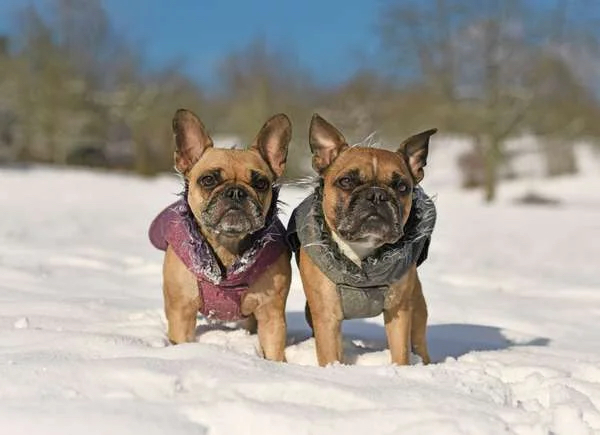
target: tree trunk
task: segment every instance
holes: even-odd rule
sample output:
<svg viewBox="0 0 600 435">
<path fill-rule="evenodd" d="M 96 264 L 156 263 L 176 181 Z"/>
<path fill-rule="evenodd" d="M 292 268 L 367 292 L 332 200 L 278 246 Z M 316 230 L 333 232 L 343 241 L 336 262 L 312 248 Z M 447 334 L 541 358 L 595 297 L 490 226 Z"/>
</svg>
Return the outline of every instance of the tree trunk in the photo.
<svg viewBox="0 0 600 435">
<path fill-rule="evenodd" d="M 499 139 L 489 135 L 482 135 L 479 140 L 482 147 L 484 159 L 484 198 L 485 202 L 489 203 L 493 202 L 496 198 L 498 180 L 499 176 L 498 175 L 501 164 L 500 142 Z"/>
<path fill-rule="evenodd" d="M 148 144 L 149 143 L 143 135 L 142 136 L 134 135 L 134 170 L 137 174 L 146 176 L 153 175 L 156 171 L 152 168 L 150 152 Z"/>
<path fill-rule="evenodd" d="M 557 138 L 548 138 L 542 145 L 542 152 L 544 156 L 546 167 L 546 176 L 551 177 L 555 176 L 576 174 L 578 170 L 577 165 L 575 152 L 573 144 L 565 139 Z"/>
</svg>

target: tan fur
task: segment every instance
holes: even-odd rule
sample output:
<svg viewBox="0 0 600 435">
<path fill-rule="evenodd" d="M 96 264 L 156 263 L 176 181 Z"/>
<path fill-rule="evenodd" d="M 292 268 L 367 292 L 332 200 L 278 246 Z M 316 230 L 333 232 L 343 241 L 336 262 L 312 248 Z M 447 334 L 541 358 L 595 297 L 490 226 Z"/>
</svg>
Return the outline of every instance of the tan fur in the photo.
<svg viewBox="0 0 600 435">
<path fill-rule="evenodd" d="M 319 365 L 323 366 L 343 359 L 341 324 L 343 317 L 341 305 L 335 286 L 313 262 L 305 251 L 301 247 L 299 255 L 299 269 L 304 290 L 311 311 L 313 328 L 315 335 L 317 357 Z"/>
<path fill-rule="evenodd" d="M 168 247 L 165 256 L 163 267 L 163 291 L 165 307 L 165 311 L 168 322 L 168 338 L 172 343 L 177 344 L 193 341 L 195 337 L 196 319 L 197 313 L 202 307 L 202 301 L 200 300 L 196 277 L 189 271 L 185 265 L 174 252 L 171 247 Z"/>
<path fill-rule="evenodd" d="M 202 159 L 197 162 L 191 169 L 188 176 L 191 181 L 195 180 L 202 174 L 217 167 L 223 170 L 223 179 L 234 181 L 245 186 L 250 187 L 250 172 L 247 168 L 256 168 L 264 174 L 269 174 L 270 170 L 267 164 L 256 151 L 248 150 L 231 150 L 215 148 L 208 148 L 204 153 Z M 235 260 L 236 254 L 231 252 L 225 245 L 227 241 L 223 240 L 219 235 L 200 227 L 202 234 L 207 240 L 223 265 L 230 266 Z M 225 185 L 218 187 L 211 192 L 199 188 L 192 182 L 189 190 L 187 199 L 193 211 L 202 210 L 212 194 L 217 194 Z M 247 189 L 263 205 L 263 216 L 266 216 L 272 197 L 270 189 L 264 194 L 258 195 L 251 189 Z M 235 246 L 240 240 L 229 240 Z"/>
<path fill-rule="evenodd" d="M 290 252 L 285 252 L 250 287 L 242 302 L 242 313 L 246 315 L 252 314 L 258 324 L 258 337 L 265 359 L 277 361 L 285 361 L 286 326 L 285 313 L 285 307 L 291 280 L 291 267 L 290 262 L 291 256 Z"/>
<path fill-rule="evenodd" d="M 401 279 L 391 287 L 386 304 L 389 308 L 384 311 L 385 328 L 391 355 L 391 361 L 396 364 L 405 365 L 409 363 L 409 356 L 411 348 L 418 354 L 426 365 L 430 363 L 426 340 L 427 308 L 415 265 Z M 302 248 L 300 252 L 299 268 L 304 290 L 311 312 L 316 344 L 317 357 L 319 365 L 323 366 L 338 361 L 343 362 L 341 327 L 343 318 L 341 303 L 334 284 L 326 276 L 312 261 Z"/>
<path fill-rule="evenodd" d="M 341 133 L 325 120 L 315 114 L 311 123 L 310 143 L 313 154 L 313 165 L 324 180 L 323 195 L 323 210 L 325 222 L 330 233 L 335 233 L 337 222 L 336 210 L 347 205 L 352 193 L 339 187 L 335 180 L 352 170 L 360 174 L 361 179 L 379 186 L 387 186 L 391 183 L 393 172 L 400 173 L 410 186 L 423 178 L 423 167 L 426 163 L 428 138 L 437 130 L 428 130 L 404 141 L 397 152 L 374 148 L 358 147 L 349 147 Z M 384 319 L 387 338 L 393 364 L 408 365 L 411 349 L 420 356 L 425 364 L 430 363 L 426 339 L 427 309 L 415 263 L 402 278 L 391 285 L 385 302 Z M 302 247 L 299 253 L 299 268 L 304 290 L 311 313 L 318 361 L 321 366 L 343 360 L 341 329 L 343 317 L 341 302 L 334 283 L 316 266 Z M 400 198 L 403 221 L 405 225 L 412 205 L 412 196 L 408 193 Z"/>
<path fill-rule="evenodd" d="M 176 112 L 173 124 L 176 142 L 175 163 L 178 170 L 185 176 L 189 186 L 187 200 L 204 236 L 223 266 L 229 267 L 239 255 L 240 245 L 246 235 L 226 236 L 214 232 L 202 226 L 200 216 L 213 195 L 217 195 L 230 184 L 241 185 L 259 206 L 264 218 L 267 214 L 273 199 L 271 187 L 263 191 L 251 187 L 251 171 L 257 172 L 273 183 L 281 174 L 285 166 L 288 145 L 291 135 L 291 125 L 285 115 L 279 114 L 270 118 L 260 131 L 251 147 L 246 150 L 230 150 L 213 148 L 213 143 L 200 120 L 191 112 L 182 109 Z M 251 332 L 257 332 L 264 358 L 277 361 L 285 361 L 286 324 L 285 319 L 285 307 L 291 279 L 290 252 L 286 251 L 263 272 L 254 282 L 243 297 L 241 309 L 243 314 L 248 316 L 244 326 Z M 194 341 L 197 314 L 203 305 L 196 278 L 169 246 L 165 255 L 163 270 L 163 287 L 165 311 L 168 322 L 168 339 L 175 344 Z M 211 189 L 204 188 L 198 182 L 199 178 L 212 170 L 218 170 L 223 182 Z"/>
<path fill-rule="evenodd" d="M 368 179 L 387 184 L 391 181 L 392 172 L 400 170 L 402 173 L 411 174 L 407 164 L 399 154 L 382 149 L 354 147 L 342 152 L 339 156 L 323 174 L 325 181 L 325 187 L 323 193 L 323 209 L 325 220 L 329 228 L 335 228 L 337 223 L 335 217 L 335 208 L 340 196 L 346 201 L 349 199 L 349 194 L 333 186 L 334 181 L 342 173 L 352 169 L 358 169 L 363 176 Z M 410 198 L 408 196 L 409 201 L 404 201 L 404 212 L 405 220 L 407 220 L 411 205 Z M 373 172 L 374 169 L 373 162 L 374 157 L 378 159 L 377 172 Z"/>
<path fill-rule="evenodd" d="M 384 312 L 384 319 L 387 338 L 393 363 L 404 365 L 409 363 L 409 356 L 411 348 L 420 356 L 424 364 L 430 363 L 426 340 L 427 308 L 415 265 L 413 265 L 407 273 L 397 282 L 391 286 L 386 303 L 387 308 Z"/>
<path fill-rule="evenodd" d="M 242 302 L 242 313 L 249 317 L 245 327 L 251 332 L 258 330 L 259 342 L 265 358 L 277 361 L 285 361 L 284 353 L 286 336 L 285 307 L 290 285 L 291 276 L 290 253 L 285 252 L 251 285 Z M 196 325 L 197 313 L 202 307 L 202 302 L 197 285 L 197 278 L 187 268 L 169 246 L 165 258 L 163 272 L 164 276 L 163 285 L 165 304 L 165 311 L 168 321 L 168 338 L 172 343 L 177 344 L 194 341 Z"/>
</svg>

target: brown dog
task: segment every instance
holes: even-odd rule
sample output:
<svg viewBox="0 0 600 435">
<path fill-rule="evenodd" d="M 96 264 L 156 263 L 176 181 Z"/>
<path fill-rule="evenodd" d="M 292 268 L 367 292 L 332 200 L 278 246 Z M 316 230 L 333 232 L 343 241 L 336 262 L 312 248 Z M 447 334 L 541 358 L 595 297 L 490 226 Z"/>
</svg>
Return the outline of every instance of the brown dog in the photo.
<svg viewBox="0 0 600 435">
<path fill-rule="evenodd" d="M 286 333 L 284 310 L 291 280 L 290 253 L 284 239 L 284 230 L 276 215 L 277 188 L 273 185 L 284 170 L 291 133 L 291 124 L 286 115 L 278 114 L 269 119 L 259 132 L 251 146 L 246 150 L 213 148 L 213 143 L 201 121 L 192 112 L 181 109 L 174 115 L 173 124 L 176 145 L 175 167 L 185 177 L 186 193 L 184 198 L 163 211 L 151 225 L 150 236 L 154 246 L 166 250 L 163 272 L 163 288 L 169 340 L 175 344 L 193 341 L 195 337 L 196 318 L 199 311 L 217 320 L 246 320 L 248 330 L 258 329 L 258 336 L 265 358 L 283 362 Z"/>
<path fill-rule="evenodd" d="M 410 345 L 426 364 L 430 362 L 426 341 L 427 309 L 416 267 L 425 259 L 435 220 L 435 207 L 417 184 L 423 179 L 430 136 L 437 131 L 432 129 L 413 136 L 404 141 L 396 152 L 359 146 L 350 147 L 341 132 L 315 113 L 310 125 L 310 144 L 313 155 L 313 167 L 319 174 L 320 187 L 293 212 L 288 235 L 295 249 L 307 302 L 307 319 L 313 328 L 319 365 L 342 361 L 341 321 L 348 318 L 371 317 L 383 313 L 392 362 L 398 364 L 409 364 Z"/>
</svg>

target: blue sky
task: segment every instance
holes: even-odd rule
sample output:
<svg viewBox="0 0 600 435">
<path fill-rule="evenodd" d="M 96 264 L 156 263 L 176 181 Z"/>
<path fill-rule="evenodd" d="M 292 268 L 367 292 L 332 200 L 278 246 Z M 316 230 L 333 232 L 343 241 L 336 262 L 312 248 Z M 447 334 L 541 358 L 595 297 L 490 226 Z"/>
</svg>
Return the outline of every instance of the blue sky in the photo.
<svg viewBox="0 0 600 435">
<path fill-rule="evenodd" d="M 133 43 L 142 47 L 151 66 L 166 65 L 171 59 L 186 59 L 185 71 L 194 79 L 204 82 L 214 81 L 214 67 L 226 53 L 242 47 L 258 35 L 264 37 L 270 45 L 284 51 L 295 51 L 300 64 L 308 68 L 320 82 L 333 83 L 345 78 L 368 61 L 377 49 L 377 41 L 373 30 L 380 0 L 305 0 L 301 1 L 265 0 L 103 0 L 115 27 Z M 15 29 L 11 19 L 14 9 L 27 3 L 26 0 L 0 0 L 0 33 Z M 48 0 L 32 0 L 37 4 L 45 4 Z"/>
</svg>

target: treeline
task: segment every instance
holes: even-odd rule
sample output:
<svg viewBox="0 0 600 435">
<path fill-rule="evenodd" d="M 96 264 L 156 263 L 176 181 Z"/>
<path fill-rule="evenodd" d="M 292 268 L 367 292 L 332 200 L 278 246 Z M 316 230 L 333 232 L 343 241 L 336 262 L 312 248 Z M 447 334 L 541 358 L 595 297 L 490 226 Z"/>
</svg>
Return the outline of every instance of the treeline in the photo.
<svg viewBox="0 0 600 435">
<path fill-rule="evenodd" d="M 600 88 L 599 4 L 591 0 L 554 0 L 546 2 L 522 0 L 394 0 L 381 3 L 379 18 L 373 27 L 381 43 L 378 55 L 365 60 L 365 66 L 343 83 L 325 87 L 285 49 L 271 47 L 266 40 L 256 39 L 241 50 L 226 54 L 218 67 L 219 82 L 214 89 L 203 88 L 183 73 L 179 62 L 149 73 L 142 50 L 128 43 L 115 31 L 100 0 L 48 0 L 44 12 L 29 4 L 16 16 L 18 32 L 0 38 L 0 161 L 87 165 L 125 169 L 148 175 L 172 169 L 172 149 L 170 120 L 177 107 L 188 107 L 199 113 L 214 135 L 236 136 L 244 144 L 273 112 L 287 112 L 296 126 L 287 175 L 295 178 L 309 172 L 306 132 L 311 113 L 318 111 L 341 127 L 351 141 L 358 142 L 377 132 L 376 140 L 392 145 L 407 134 L 436 125 L 445 133 L 470 137 L 474 148 L 459 161 L 471 184 L 484 187 L 486 199 L 492 200 L 503 166 L 511 163 L 505 144 L 509 139 L 528 133 L 539 136 L 549 175 L 576 171 L 573 144 L 581 139 L 595 141 L 600 135 L 598 92 Z"/>
</svg>

